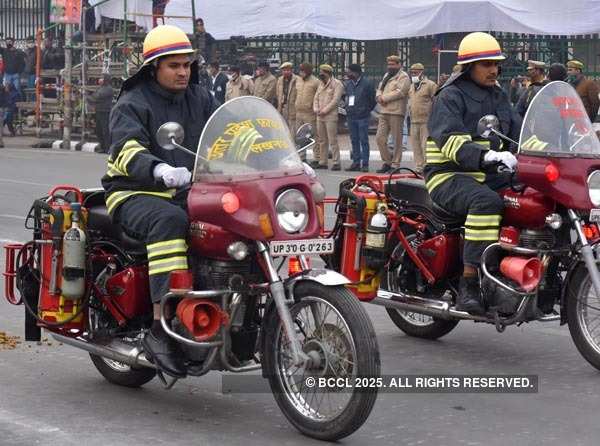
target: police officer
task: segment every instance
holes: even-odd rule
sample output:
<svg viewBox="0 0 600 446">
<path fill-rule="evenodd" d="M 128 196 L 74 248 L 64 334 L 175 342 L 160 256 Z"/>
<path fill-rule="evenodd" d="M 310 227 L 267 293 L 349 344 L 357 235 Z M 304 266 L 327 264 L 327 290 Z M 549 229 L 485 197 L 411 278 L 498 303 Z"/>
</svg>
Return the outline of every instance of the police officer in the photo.
<svg viewBox="0 0 600 446">
<path fill-rule="evenodd" d="M 498 240 L 500 223 L 502 218 L 503 202 L 496 191 L 508 184 L 508 174 L 487 173 L 486 166 L 501 163 L 513 169 L 518 161 L 510 151 L 507 142 L 499 139 L 477 140 L 477 123 L 482 116 L 492 114 L 499 118 L 502 133 L 513 139 L 518 139 L 521 124 L 519 116 L 513 111 L 507 95 L 497 84 L 500 61 L 505 59 L 497 40 L 487 33 L 476 32 L 468 35 L 461 41 L 458 53 L 458 63 L 463 71 L 454 74 L 437 93 L 428 125 L 430 136 L 426 151 L 425 179 L 427 188 L 434 202 L 448 211 L 465 217 L 465 241 L 463 255 L 464 270 L 460 283 L 456 309 L 482 315 L 484 310 L 480 297 L 478 271 L 483 250 L 490 244 Z"/>
<path fill-rule="evenodd" d="M 529 85 L 524 90 L 521 94 L 516 105 L 516 109 L 520 116 L 523 118 L 531 102 L 535 96 L 547 83 L 545 75 L 545 70 L 546 66 L 544 62 L 528 60 L 527 75 L 530 81 Z"/>
<path fill-rule="evenodd" d="M 161 148 L 155 138 L 156 130 L 166 121 L 176 121 L 183 126 L 185 133 L 184 146 L 190 149 L 197 148 L 202 130 L 214 109 L 213 97 L 198 82 L 197 62 L 193 58 L 194 51 L 186 34 L 175 26 L 161 25 L 148 32 L 143 45 L 144 64 L 136 74 L 124 82 L 119 98 L 110 115 L 111 143 L 107 172 L 101 181 L 106 192 L 106 205 L 113 220 L 119 223 L 128 234 L 144 242 L 146 246 L 149 270 L 151 299 L 154 305 L 154 323 L 141 343 L 148 356 L 163 371 L 175 377 L 185 377 L 185 370 L 178 354 L 177 345 L 163 330 L 160 324 L 160 299 L 169 290 L 169 277 L 171 270 L 188 270 L 186 237 L 188 230 L 188 218 L 183 206 L 186 201 L 175 194 L 190 184 L 194 157 L 178 150 L 168 151 Z"/>
</svg>

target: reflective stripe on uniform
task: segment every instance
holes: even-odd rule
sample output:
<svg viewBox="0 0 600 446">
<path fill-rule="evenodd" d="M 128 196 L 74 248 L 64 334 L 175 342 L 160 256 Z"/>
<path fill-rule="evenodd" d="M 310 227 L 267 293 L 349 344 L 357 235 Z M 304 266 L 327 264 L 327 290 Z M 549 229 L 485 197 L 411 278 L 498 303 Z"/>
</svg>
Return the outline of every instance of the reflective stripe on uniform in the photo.
<svg viewBox="0 0 600 446">
<path fill-rule="evenodd" d="M 471 141 L 471 136 L 468 134 L 462 134 L 458 135 L 450 135 L 441 149 L 441 151 L 446 157 L 455 162 L 457 162 L 456 155 L 458 151 L 464 143 Z"/>
<path fill-rule="evenodd" d="M 136 154 L 147 149 L 135 140 L 130 140 L 125 143 L 122 148 L 113 164 L 118 169 L 126 175 L 128 174 L 127 170 L 127 166 Z"/>
<path fill-rule="evenodd" d="M 136 195 L 142 194 L 155 196 L 165 198 L 172 198 L 177 190 L 173 189 L 170 189 L 164 192 L 140 191 L 117 191 L 109 194 L 106 200 L 107 209 L 110 214 L 116 209 L 116 207 L 130 197 Z"/>
<path fill-rule="evenodd" d="M 432 140 L 428 140 L 426 147 L 426 162 L 429 164 L 442 164 L 453 161 L 456 162 L 456 159 L 451 159 L 438 148 L 436 143 Z M 489 140 L 482 141 L 476 141 L 476 143 L 485 147 L 485 148 L 489 148 L 490 144 Z M 453 153 L 455 158 L 458 150 L 462 145 L 465 141 L 458 146 L 458 148 Z M 449 143 L 447 141 L 446 145 Z"/>
<path fill-rule="evenodd" d="M 465 226 L 491 227 L 495 226 L 499 226 L 502 218 L 500 215 L 480 215 L 468 214 L 465 222 Z"/>
<path fill-rule="evenodd" d="M 499 236 L 499 228 L 491 229 L 477 229 L 465 228 L 465 240 L 470 241 L 497 241 Z"/>
<path fill-rule="evenodd" d="M 165 241 L 149 244 L 146 246 L 147 250 L 147 255 L 148 259 L 165 256 L 171 254 L 183 254 L 187 253 L 187 242 L 183 239 L 175 239 L 173 240 Z"/>
<path fill-rule="evenodd" d="M 456 174 L 453 172 L 449 172 L 447 173 L 443 173 L 435 175 L 429 180 L 426 183 L 426 187 L 429 193 L 430 193 L 438 186 Z"/>
<path fill-rule="evenodd" d="M 468 214 L 465 221 L 465 240 L 472 241 L 497 241 L 499 236 L 499 228 L 502 216 L 498 214 L 489 214 L 485 215 L 479 214 Z"/>
<path fill-rule="evenodd" d="M 149 275 L 153 275 L 158 274 L 169 272 L 177 270 L 188 270 L 187 256 L 178 256 L 176 257 L 171 257 L 157 260 L 149 261 Z"/>
<path fill-rule="evenodd" d="M 521 148 L 525 150 L 530 150 L 541 151 L 545 149 L 548 145 L 549 144 L 538 139 L 536 135 L 532 135 L 532 136 L 523 143 L 522 142 Z"/>
</svg>

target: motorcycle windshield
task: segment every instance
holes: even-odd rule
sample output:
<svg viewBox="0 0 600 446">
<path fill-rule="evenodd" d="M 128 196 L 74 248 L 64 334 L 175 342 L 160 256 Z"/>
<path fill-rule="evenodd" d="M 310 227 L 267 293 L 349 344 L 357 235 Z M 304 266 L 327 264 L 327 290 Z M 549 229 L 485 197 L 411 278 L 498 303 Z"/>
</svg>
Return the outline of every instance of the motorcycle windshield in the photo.
<svg viewBox="0 0 600 446">
<path fill-rule="evenodd" d="M 600 143 L 595 133 L 587 113 L 579 96 L 572 86 L 562 81 L 555 81 L 544 86 L 533 99 L 526 113 L 520 136 L 520 151 L 528 155 L 584 157 L 593 157 L 600 156 Z"/>
<path fill-rule="evenodd" d="M 243 96 L 226 102 L 213 114 L 207 123 L 201 136 L 197 152 L 193 178 L 193 182 L 203 182 L 244 181 L 261 178 L 270 178 L 303 173 L 303 166 L 286 123 L 280 114 L 270 103 L 257 97 Z"/>
</svg>

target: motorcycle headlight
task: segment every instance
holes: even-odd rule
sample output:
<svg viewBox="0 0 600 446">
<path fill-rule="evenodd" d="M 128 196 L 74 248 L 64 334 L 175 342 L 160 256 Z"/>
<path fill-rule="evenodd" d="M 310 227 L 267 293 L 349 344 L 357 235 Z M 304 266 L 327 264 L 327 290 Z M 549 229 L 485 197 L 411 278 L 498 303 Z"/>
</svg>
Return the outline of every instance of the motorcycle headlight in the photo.
<svg viewBox="0 0 600 446">
<path fill-rule="evenodd" d="M 600 171 L 597 170 L 592 172 L 589 176 L 587 180 L 589 192 L 589 196 L 591 201 L 594 206 L 600 206 Z"/>
<path fill-rule="evenodd" d="M 276 200 L 275 205 L 278 223 L 287 233 L 295 233 L 303 231 L 306 227 L 308 223 L 308 203 L 303 193 L 296 189 L 288 189 L 280 194 Z"/>
</svg>

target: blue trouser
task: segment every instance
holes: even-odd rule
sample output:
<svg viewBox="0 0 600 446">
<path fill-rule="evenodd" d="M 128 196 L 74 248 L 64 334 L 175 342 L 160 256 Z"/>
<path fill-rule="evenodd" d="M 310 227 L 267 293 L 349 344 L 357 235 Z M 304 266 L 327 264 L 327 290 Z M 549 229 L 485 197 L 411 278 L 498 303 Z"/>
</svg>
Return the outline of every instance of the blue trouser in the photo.
<svg viewBox="0 0 600 446">
<path fill-rule="evenodd" d="M 368 130 L 369 126 L 369 118 L 358 119 L 348 118 L 347 120 L 351 138 L 352 150 L 351 158 L 353 163 L 360 164 L 364 167 L 368 167 L 370 151 Z"/>
<path fill-rule="evenodd" d="M 18 92 L 21 90 L 20 79 L 20 74 L 16 73 L 17 74 L 11 74 L 5 73 L 4 76 L 4 85 L 7 86 L 12 83 Z"/>
</svg>

